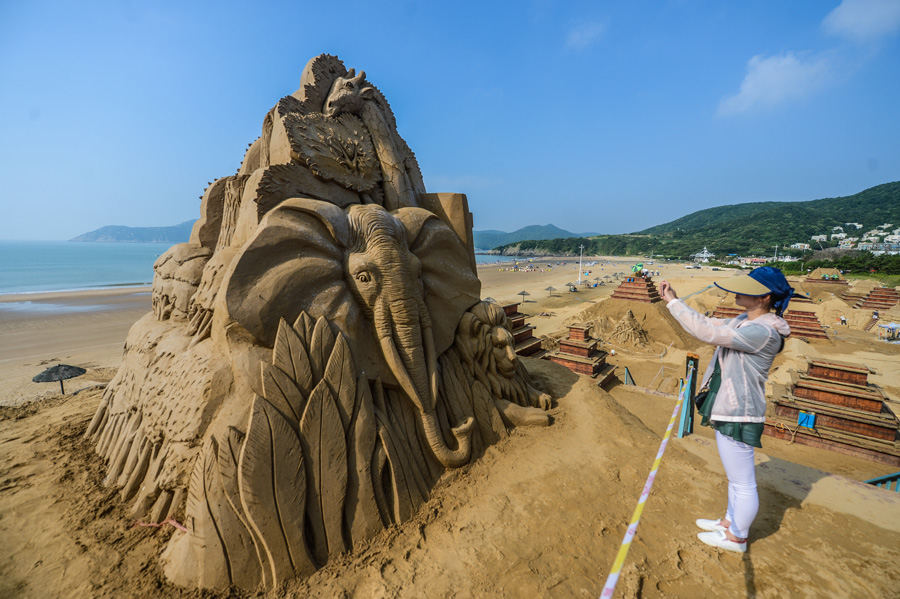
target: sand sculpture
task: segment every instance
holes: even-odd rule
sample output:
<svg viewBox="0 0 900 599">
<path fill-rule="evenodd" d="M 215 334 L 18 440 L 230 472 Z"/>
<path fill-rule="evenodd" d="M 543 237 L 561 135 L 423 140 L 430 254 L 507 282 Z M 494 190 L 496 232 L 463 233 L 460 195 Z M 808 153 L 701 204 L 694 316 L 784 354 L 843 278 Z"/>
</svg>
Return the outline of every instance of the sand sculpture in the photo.
<svg viewBox="0 0 900 599">
<path fill-rule="evenodd" d="M 320 55 L 306 64 L 299 91 L 282 99 L 264 118 L 262 136 L 251 144 L 237 173 L 217 180 L 207 188 L 190 241 L 170 248 L 155 264 L 152 312 L 137 322 L 128 335 L 123 362 L 85 434 L 108 464 L 106 483 L 120 489 L 134 516 L 158 522 L 178 516 L 188 531 L 174 533 L 161 558 L 166 577 L 180 585 L 205 588 L 273 586 L 289 577 L 307 575 L 385 527 L 411 518 L 446 469 L 462 467 L 516 425 L 547 425 L 550 397 L 535 390 L 518 358 L 502 308 L 479 301 L 480 287 L 475 268 L 471 218 L 464 195 L 427 193 L 414 155 L 398 133 L 394 116 L 382 93 L 334 56 Z"/>
<path fill-rule="evenodd" d="M 649 335 L 636 319 L 632 311 L 629 309 L 619 322 L 615 326 L 610 335 L 610 339 L 621 343 L 639 347 L 647 346 L 650 342 Z"/>
</svg>

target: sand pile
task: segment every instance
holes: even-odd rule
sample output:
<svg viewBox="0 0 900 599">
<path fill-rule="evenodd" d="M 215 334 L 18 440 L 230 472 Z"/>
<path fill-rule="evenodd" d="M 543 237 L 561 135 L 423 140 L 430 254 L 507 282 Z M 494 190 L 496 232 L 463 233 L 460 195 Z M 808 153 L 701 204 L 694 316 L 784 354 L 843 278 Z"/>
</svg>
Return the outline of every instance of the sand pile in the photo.
<svg viewBox="0 0 900 599">
<path fill-rule="evenodd" d="M 600 337 L 611 335 L 620 321 L 631 311 L 634 320 L 646 334 L 649 340 L 667 346 L 672 345 L 677 349 L 694 350 L 701 343 L 687 334 L 669 312 L 664 302 L 649 304 L 619 300 L 605 300 L 587 308 L 574 317 L 566 320 L 565 325 L 577 322 L 590 322 L 593 326 L 594 335 Z"/>
<path fill-rule="evenodd" d="M 861 329 L 868 324 L 872 317 L 871 311 L 856 309 L 847 305 L 847 303 L 836 297 L 830 297 L 821 301 L 810 308 L 808 304 L 798 304 L 792 307 L 799 310 L 805 310 L 810 309 L 816 313 L 822 325 L 841 328 L 840 317 L 843 316 L 847 319 L 847 326 L 856 329 Z"/>
<path fill-rule="evenodd" d="M 711 316 L 717 307 L 722 306 L 734 306 L 733 296 L 729 297 L 728 293 L 712 285 L 712 287 L 700 293 L 695 294 L 685 298 L 684 301 L 687 305 L 702 314 L 707 314 Z"/>
<path fill-rule="evenodd" d="M 628 310 L 625 315 L 615 326 L 609 336 L 610 340 L 620 343 L 640 347 L 644 347 L 650 344 L 649 336 L 645 329 L 637 321 L 632 310 Z"/>
</svg>

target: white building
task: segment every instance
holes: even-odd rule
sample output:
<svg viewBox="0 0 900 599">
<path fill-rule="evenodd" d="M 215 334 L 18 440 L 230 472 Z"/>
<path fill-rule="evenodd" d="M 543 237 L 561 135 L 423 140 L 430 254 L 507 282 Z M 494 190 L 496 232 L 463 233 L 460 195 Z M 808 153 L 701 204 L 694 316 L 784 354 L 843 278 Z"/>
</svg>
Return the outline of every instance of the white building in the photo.
<svg viewBox="0 0 900 599">
<path fill-rule="evenodd" d="M 789 246 L 790 249 L 807 250 L 811 249 L 810 248 L 810 244 L 802 243 L 794 243 Z"/>
<path fill-rule="evenodd" d="M 833 232 L 844 232 L 844 231 L 843 227 L 839 226 L 835 226 L 831 228 Z"/>
<path fill-rule="evenodd" d="M 811 241 L 827 241 L 828 239 L 828 235 L 815 235 L 811 237 Z"/>
<path fill-rule="evenodd" d="M 845 226 L 851 227 L 849 226 L 855 227 L 857 230 L 862 228 L 864 226 L 860 223 L 850 222 L 852 223 L 845 223 Z"/>
<path fill-rule="evenodd" d="M 837 239 L 839 240 L 843 239 L 847 237 L 846 233 L 834 233 L 829 236 L 833 240 Z"/>
<path fill-rule="evenodd" d="M 702 251 L 691 255 L 691 257 L 695 262 L 699 262 L 708 263 L 710 258 L 715 258 L 715 254 L 708 251 L 705 245 Z"/>
</svg>

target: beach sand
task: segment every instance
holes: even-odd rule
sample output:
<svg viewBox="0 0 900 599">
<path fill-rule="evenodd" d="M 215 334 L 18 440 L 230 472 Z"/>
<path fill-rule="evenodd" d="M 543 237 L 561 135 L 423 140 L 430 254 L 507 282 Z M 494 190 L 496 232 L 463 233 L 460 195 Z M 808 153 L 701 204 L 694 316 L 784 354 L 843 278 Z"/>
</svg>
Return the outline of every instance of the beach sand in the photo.
<svg viewBox="0 0 900 599">
<path fill-rule="evenodd" d="M 557 397 L 550 428 L 518 429 L 470 466 L 448 473 L 412 521 L 384 531 L 365 545 L 341 556 L 305 581 L 290 581 L 273 597 L 598 597 L 674 408 L 674 399 L 617 384 L 608 392 L 548 361 L 525 360 L 538 386 Z M 134 289 L 60 295 L 6 296 L 0 303 L 58 304 L 52 310 L 32 305 L 0 309 L 0 539 L 0 597 L 245 597 L 253 594 L 189 592 L 165 583 L 156 558 L 173 529 L 137 527 L 119 500 L 118 492 L 103 485 L 104 467 L 81 437 L 103 394 L 100 386 L 114 375 L 129 327 L 150 309 L 149 289 Z M 694 518 L 722 516 L 727 485 L 709 430 L 699 427 L 694 435 L 670 442 L 618 585 L 617 597 L 895 597 L 900 571 L 900 495 L 859 482 L 864 479 L 895 471 L 895 467 L 765 437 L 757 458 L 761 507 L 746 556 L 721 552 L 697 542 Z M 615 283 L 572 293 L 564 285 L 578 278 L 571 259 L 535 261 L 537 272 L 513 272 L 498 264 L 479 267 L 483 293 L 503 303 L 521 301 L 518 291 L 529 291 L 521 308 L 540 337 L 558 335 L 567 321 L 593 319 L 602 324 Z M 867 364 L 878 372 L 870 378 L 893 400 L 900 398 L 900 348 L 882 343 L 853 323 L 831 333 L 837 340 L 807 343 L 792 338 L 774 365 L 771 382 L 782 385 L 808 354 Z M 624 348 L 609 360 L 632 371 L 639 384 L 669 393 L 684 365 L 685 350 L 655 337 L 651 349 Z M 683 298 L 733 274 L 658 264 L 648 268 L 662 271 Z M 57 360 L 88 368 L 88 375 L 69 381 L 63 397 L 56 384 L 34 384 L 30 378 Z M 631 260 L 584 258 L 597 263 L 588 278 L 630 271 Z M 711 289 L 686 299 L 703 312 L 729 299 Z M 815 311 L 844 310 L 829 291 L 816 290 Z M 666 329 L 636 308 L 652 338 Z M 698 347 L 703 369 L 712 351 Z M 551 298 L 545 287 L 558 288 Z"/>
</svg>

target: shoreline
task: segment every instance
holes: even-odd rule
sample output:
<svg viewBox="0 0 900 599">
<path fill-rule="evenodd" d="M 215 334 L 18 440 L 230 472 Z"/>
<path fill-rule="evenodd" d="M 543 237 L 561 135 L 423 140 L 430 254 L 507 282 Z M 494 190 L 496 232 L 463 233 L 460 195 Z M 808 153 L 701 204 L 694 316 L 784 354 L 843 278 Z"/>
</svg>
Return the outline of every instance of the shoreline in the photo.
<svg viewBox="0 0 900 599">
<path fill-rule="evenodd" d="M 71 303 L 80 299 L 88 298 L 121 297 L 141 293 L 150 293 L 152 289 L 152 284 L 127 284 L 122 286 L 87 288 L 68 290 L 46 291 L 12 292 L 0 293 L 0 303 L 43 302 L 54 300 Z"/>
</svg>

